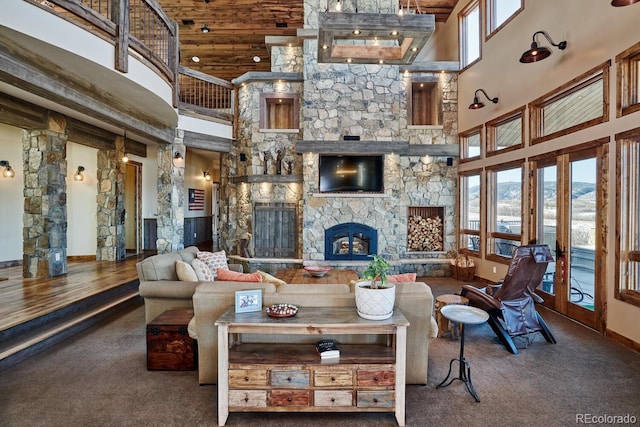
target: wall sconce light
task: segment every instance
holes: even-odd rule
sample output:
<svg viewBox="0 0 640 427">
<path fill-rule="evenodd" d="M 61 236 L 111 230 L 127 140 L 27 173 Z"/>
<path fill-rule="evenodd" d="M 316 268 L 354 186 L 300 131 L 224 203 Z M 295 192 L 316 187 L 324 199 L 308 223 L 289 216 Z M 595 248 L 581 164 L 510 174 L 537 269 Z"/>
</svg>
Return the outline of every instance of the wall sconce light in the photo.
<svg viewBox="0 0 640 427">
<path fill-rule="evenodd" d="M 210 173 L 207 171 L 203 171 L 203 179 L 206 181 L 211 181 L 212 178 L 211 177 Z"/>
<path fill-rule="evenodd" d="M 173 156 L 172 162 L 173 160 L 173 165 L 177 167 L 182 165 L 183 164 L 184 158 L 182 154 L 180 152 L 176 151 Z"/>
<path fill-rule="evenodd" d="M 0 162 L 0 167 L 4 167 L 5 169 L 3 172 L 3 176 L 6 178 L 12 178 L 15 176 L 15 172 L 12 168 L 7 160 L 3 160 L 1 161 Z"/>
<path fill-rule="evenodd" d="M 627 6 L 639 2 L 640 0 L 612 0 L 611 3 L 612 6 L 617 7 Z"/>
<path fill-rule="evenodd" d="M 128 153 L 124 153 L 123 157 L 122 158 L 122 162 L 127 163 L 129 160 L 129 158 L 127 154 Z"/>
<path fill-rule="evenodd" d="M 474 94 L 474 98 L 473 103 L 469 105 L 469 109 L 473 110 L 482 108 L 486 105 L 484 103 L 480 102 L 478 96 L 478 92 L 479 92 L 483 93 L 486 98 L 495 104 L 499 103 L 498 102 L 498 97 L 492 98 L 489 97 L 486 92 L 482 89 L 477 89 Z"/>
<path fill-rule="evenodd" d="M 82 181 L 84 180 L 84 176 L 82 172 L 86 169 L 82 166 L 78 166 L 77 171 L 74 176 L 73 179 L 76 181 Z"/>
<path fill-rule="evenodd" d="M 524 63 L 530 63 L 539 61 L 544 59 L 551 55 L 551 51 L 545 47 L 541 47 L 539 48 L 537 43 L 535 40 L 536 35 L 541 34 L 550 42 L 552 46 L 556 47 L 561 50 L 566 49 L 567 45 L 567 41 L 563 41 L 557 44 L 555 44 L 545 31 L 538 31 L 533 34 L 531 48 L 523 53 L 519 61 L 519 62 Z"/>
</svg>

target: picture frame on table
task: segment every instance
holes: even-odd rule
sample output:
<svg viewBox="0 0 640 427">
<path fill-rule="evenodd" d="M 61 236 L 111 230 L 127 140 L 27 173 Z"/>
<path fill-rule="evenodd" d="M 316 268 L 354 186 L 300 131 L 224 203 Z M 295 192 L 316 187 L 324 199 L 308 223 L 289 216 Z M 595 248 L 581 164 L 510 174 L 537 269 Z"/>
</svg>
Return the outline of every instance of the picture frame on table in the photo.
<svg viewBox="0 0 640 427">
<path fill-rule="evenodd" d="M 262 307 L 262 292 L 261 288 L 256 290 L 235 291 L 235 312 L 237 313 L 250 312 L 261 311 Z"/>
</svg>

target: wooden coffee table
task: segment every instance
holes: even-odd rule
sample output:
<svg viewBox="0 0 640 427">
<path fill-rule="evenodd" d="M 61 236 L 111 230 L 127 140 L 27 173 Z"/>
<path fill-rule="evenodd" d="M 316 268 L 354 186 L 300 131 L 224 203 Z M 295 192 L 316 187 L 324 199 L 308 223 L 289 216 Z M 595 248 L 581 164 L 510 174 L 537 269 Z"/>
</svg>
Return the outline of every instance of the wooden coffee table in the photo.
<svg viewBox="0 0 640 427">
<path fill-rule="evenodd" d="M 358 280 L 359 278 L 356 271 L 348 269 L 331 269 L 328 273 L 321 277 L 314 277 L 303 269 L 301 268 L 292 268 L 290 269 L 282 269 L 276 272 L 274 276 L 290 284 L 347 284 L 352 280 Z"/>
</svg>

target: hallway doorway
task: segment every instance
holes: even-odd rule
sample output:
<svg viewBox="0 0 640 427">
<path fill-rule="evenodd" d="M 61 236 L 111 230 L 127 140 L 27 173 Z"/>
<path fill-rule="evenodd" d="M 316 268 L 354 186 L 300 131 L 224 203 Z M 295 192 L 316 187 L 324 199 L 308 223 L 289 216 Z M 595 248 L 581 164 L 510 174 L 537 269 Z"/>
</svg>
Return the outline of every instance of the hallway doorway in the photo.
<svg viewBox="0 0 640 427">
<path fill-rule="evenodd" d="M 142 249 L 142 225 L 141 198 L 142 164 L 131 160 L 126 163 L 125 182 L 125 248 L 127 257 L 138 255 Z"/>
</svg>

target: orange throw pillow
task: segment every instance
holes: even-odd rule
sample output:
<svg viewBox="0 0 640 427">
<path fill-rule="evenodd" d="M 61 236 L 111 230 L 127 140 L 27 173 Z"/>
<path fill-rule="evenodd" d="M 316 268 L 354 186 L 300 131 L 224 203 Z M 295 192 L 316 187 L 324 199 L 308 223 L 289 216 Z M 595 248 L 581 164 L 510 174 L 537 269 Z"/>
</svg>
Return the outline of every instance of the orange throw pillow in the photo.
<svg viewBox="0 0 640 427">
<path fill-rule="evenodd" d="M 243 273 L 237 272 L 230 270 L 221 268 L 217 268 L 216 272 L 218 281 L 227 281 L 250 282 L 262 282 L 262 276 L 259 272 L 253 273 Z"/>
<path fill-rule="evenodd" d="M 417 274 L 415 273 L 404 273 L 406 274 L 391 275 L 387 275 L 388 282 L 391 283 L 398 283 L 415 282 L 416 280 Z"/>
</svg>

